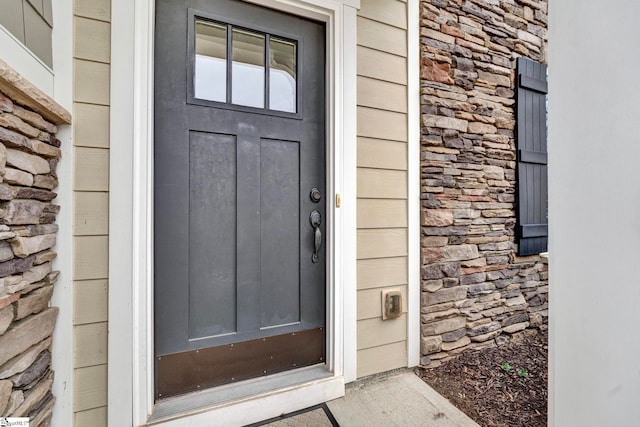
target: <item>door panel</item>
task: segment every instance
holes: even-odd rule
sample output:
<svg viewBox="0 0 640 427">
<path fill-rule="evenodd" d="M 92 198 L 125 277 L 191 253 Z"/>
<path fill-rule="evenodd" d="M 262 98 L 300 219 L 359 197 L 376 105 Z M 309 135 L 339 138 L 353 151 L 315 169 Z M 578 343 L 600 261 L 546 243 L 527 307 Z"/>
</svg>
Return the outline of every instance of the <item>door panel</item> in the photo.
<svg viewBox="0 0 640 427">
<path fill-rule="evenodd" d="M 300 322 L 300 267 L 299 263 L 300 245 L 300 188 L 299 165 L 299 142 L 262 139 L 261 144 L 260 190 L 261 236 L 260 240 L 261 252 L 261 328 L 267 328 Z"/>
<path fill-rule="evenodd" d="M 324 361 L 326 247 L 324 25 L 236 0 L 156 0 L 155 119 L 155 203 L 154 261 L 156 388 L 156 398 L 201 389 L 202 385 L 179 379 L 205 377 L 207 387 Z M 316 233 L 308 218 L 315 209 L 323 219 L 317 234 L 322 236 L 317 262 L 313 261 Z M 323 200 L 315 203 L 309 195 L 312 188 L 319 188 Z M 320 340 L 304 351 L 296 349 L 297 343 Z M 249 365 L 258 363 L 270 369 L 249 370 Z M 245 351 L 228 353 L 243 342 Z M 274 353 L 277 346 L 288 349 L 286 354 Z M 166 384 L 181 383 L 175 390 Z"/>
<path fill-rule="evenodd" d="M 198 132 L 190 132 L 189 187 L 189 337 L 191 339 L 236 332 L 236 304 L 228 301 L 236 301 L 236 172 L 236 140 L 233 136 Z M 210 283 L 216 283 L 216 293 L 210 291 Z"/>
</svg>

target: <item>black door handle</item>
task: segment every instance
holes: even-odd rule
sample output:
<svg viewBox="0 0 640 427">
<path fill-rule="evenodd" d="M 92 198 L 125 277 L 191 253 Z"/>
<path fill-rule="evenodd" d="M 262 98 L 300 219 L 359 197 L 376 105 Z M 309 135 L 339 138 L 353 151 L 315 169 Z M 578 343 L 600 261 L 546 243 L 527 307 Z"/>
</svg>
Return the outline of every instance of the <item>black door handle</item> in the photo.
<svg viewBox="0 0 640 427">
<path fill-rule="evenodd" d="M 311 225 L 314 229 L 314 251 L 312 255 L 312 263 L 319 263 L 319 251 L 321 246 L 322 240 L 322 233 L 320 229 L 320 226 L 322 222 L 322 217 L 319 211 L 315 210 L 311 212 L 309 219 Z"/>
</svg>

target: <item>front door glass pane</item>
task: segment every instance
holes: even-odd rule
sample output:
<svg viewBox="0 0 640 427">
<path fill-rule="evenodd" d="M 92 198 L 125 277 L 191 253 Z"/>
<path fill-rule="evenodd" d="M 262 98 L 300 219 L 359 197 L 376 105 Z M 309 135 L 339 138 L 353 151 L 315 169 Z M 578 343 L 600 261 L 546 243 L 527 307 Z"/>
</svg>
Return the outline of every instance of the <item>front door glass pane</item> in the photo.
<svg viewBox="0 0 640 427">
<path fill-rule="evenodd" d="M 291 42 L 277 39 L 272 37 L 269 44 L 270 52 L 269 64 L 270 68 L 269 75 L 269 109 L 296 113 L 296 44 Z"/>
<path fill-rule="evenodd" d="M 264 108 L 265 88 L 265 36 L 244 30 L 236 29 L 232 29 L 232 103 L 237 105 Z"/>
<path fill-rule="evenodd" d="M 226 26 L 218 24 L 198 20 L 196 23 L 196 40 L 195 47 L 196 53 L 195 62 L 194 93 L 196 98 L 220 102 L 226 102 L 227 75 L 227 52 L 226 45 L 227 33 Z"/>
</svg>

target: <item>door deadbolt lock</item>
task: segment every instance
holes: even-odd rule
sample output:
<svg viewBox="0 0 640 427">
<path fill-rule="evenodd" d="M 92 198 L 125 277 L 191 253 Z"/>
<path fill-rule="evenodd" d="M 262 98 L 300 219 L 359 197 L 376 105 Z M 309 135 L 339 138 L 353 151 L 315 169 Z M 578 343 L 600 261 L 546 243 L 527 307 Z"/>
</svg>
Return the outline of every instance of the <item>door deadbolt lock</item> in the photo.
<svg viewBox="0 0 640 427">
<path fill-rule="evenodd" d="M 319 189 L 314 187 L 311 191 L 310 193 L 310 197 L 311 201 L 315 203 L 319 203 L 320 202 L 322 197 Z"/>
</svg>

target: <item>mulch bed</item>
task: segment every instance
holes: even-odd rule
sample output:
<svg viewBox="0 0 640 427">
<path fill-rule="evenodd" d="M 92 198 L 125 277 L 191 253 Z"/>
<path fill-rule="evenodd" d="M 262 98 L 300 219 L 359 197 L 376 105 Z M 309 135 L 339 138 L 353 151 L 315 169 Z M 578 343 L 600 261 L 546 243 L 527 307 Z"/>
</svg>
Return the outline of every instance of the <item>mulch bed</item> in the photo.
<svg viewBox="0 0 640 427">
<path fill-rule="evenodd" d="M 439 367 L 430 369 L 420 368 L 417 374 L 430 386 L 483 427 L 531 427 L 547 425 L 547 385 L 548 379 L 547 364 L 548 350 L 547 331 L 496 347 L 463 353 L 455 359 L 445 362 Z"/>
</svg>

